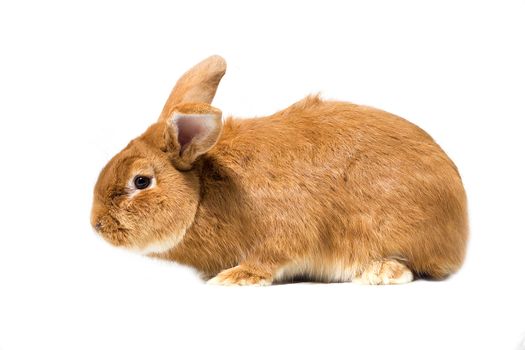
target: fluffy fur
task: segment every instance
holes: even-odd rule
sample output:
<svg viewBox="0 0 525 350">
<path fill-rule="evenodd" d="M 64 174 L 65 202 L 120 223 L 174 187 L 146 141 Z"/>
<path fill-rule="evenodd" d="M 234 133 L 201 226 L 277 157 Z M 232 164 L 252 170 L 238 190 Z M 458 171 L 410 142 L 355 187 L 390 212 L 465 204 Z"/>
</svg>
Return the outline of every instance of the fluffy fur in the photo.
<svg viewBox="0 0 525 350">
<path fill-rule="evenodd" d="M 300 276 L 319 281 L 355 281 L 372 284 L 409 283 L 414 275 L 440 279 L 458 270 L 464 260 L 468 231 L 466 196 L 457 168 L 430 136 L 418 127 L 401 118 L 380 110 L 343 102 L 325 101 L 313 95 L 271 116 L 249 119 L 228 118 L 222 124 L 220 111 L 210 105 L 226 66 L 223 58 L 212 56 L 187 72 L 175 86 L 157 122 L 112 159 L 102 171 L 95 188 L 91 224 L 110 243 L 195 267 L 212 283 L 231 285 L 263 285 Z M 143 190 L 132 189 L 135 175 L 150 176 L 156 184 Z"/>
</svg>

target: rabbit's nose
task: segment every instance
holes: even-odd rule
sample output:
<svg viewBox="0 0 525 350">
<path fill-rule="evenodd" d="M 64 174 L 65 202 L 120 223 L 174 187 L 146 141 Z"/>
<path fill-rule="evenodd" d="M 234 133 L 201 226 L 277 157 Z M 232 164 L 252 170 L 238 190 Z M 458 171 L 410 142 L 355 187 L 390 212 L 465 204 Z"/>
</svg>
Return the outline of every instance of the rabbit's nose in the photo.
<svg viewBox="0 0 525 350">
<path fill-rule="evenodd" d="M 99 221 L 95 224 L 94 228 L 96 231 L 100 231 L 101 227 L 102 227 L 102 223 Z"/>
</svg>

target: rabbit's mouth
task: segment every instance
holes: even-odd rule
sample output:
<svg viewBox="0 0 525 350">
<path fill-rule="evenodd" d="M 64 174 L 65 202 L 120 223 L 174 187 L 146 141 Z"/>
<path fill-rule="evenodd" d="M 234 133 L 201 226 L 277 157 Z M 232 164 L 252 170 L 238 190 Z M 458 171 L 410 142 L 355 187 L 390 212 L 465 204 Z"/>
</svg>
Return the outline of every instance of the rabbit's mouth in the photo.
<svg viewBox="0 0 525 350">
<path fill-rule="evenodd" d="M 181 242 L 186 232 L 186 228 L 177 232 L 173 232 L 162 237 L 148 238 L 147 234 L 136 235 L 136 230 L 131 230 L 122 225 L 122 222 L 108 213 L 100 217 L 92 223 L 94 229 L 103 239 L 114 246 L 127 249 L 143 255 L 156 254 L 162 254 L 172 249 Z"/>
<path fill-rule="evenodd" d="M 119 247 L 128 245 L 129 230 L 124 227 L 118 219 L 109 214 L 105 214 L 107 215 L 102 216 L 95 220 L 93 220 L 92 225 L 95 231 L 103 238 L 111 244 Z"/>
</svg>

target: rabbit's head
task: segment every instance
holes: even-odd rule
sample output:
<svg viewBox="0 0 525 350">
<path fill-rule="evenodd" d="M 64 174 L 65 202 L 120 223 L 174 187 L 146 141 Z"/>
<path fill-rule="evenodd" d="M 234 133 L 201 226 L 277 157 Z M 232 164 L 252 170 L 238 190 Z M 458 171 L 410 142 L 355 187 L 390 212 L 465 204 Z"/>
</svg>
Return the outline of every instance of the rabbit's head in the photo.
<svg viewBox="0 0 525 350">
<path fill-rule="evenodd" d="M 104 167 L 95 186 L 91 222 L 96 231 L 111 244 L 145 253 L 160 253 L 175 247 L 182 239 L 194 220 L 199 200 L 199 178 L 192 168 L 194 161 L 214 146 L 220 136 L 222 128 L 221 111 L 209 105 L 214 97 L 218 84 L 227 69 L 224 60 L 218 56 L 212 56 L 197 65 L 184 74 L 177 83 L 167 101 L 157 123 L 150 126 L 144 134 L 133 140 Z"/>
</svg>

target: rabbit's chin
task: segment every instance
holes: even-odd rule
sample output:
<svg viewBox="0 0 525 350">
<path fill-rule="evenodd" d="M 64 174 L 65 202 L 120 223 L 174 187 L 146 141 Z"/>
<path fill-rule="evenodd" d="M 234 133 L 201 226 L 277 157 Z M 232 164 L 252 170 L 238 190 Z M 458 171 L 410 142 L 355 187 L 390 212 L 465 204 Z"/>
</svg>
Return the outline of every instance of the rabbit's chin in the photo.
<svg viewBox="0 0 525 350">
<path fill-rule="evenodd" d="M 185 229 L 183 231 L 175 233 L 166 238 L 161 240 L 155 241 L 149 243 L 143 247 L 130 247 L 129 250 L 139 254 L 145 255 L 154 254 L 159 254 L 164 253 L 172 249 L 178 245 L 183 238 L 185 233 Z"/>
</svg>

